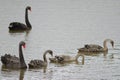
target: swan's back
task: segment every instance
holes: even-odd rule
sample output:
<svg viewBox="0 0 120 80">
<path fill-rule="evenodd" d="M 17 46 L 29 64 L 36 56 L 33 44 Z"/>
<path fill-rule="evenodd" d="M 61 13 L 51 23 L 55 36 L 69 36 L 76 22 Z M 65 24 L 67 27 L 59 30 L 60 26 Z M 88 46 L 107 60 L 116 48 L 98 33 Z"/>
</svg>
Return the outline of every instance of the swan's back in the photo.
<svg viewBox="0 0 120 80">
<path fill-rule="evenodd" d="M 11 56 L 10 54 L 6 54 L 3 56 L 1 56 L 1 61 L 4 66 L 10 68 L 19 68 L 20 67 L 20 63 L 19 58 L 15 56 Z"/>
<path fill-rule="evenodd" d="M 28 29 L 26 25 L 22 23 L 18 22 L 12 22 L 11 24 L 10 22 L 9 28 L 8 26 L 9 30 L 27 30 Z"/>
<path fill-rule="evenodd" d="M 31 60 L 29 64 L 28 63 L 29 67 L 30 68 L 40 68 L 45 66 L 45 62 L 41 60 L 36 60 L 38 59 L 34 60 Z"/>
<path fill-rule="evenodd" d="M 99 49 L 103 48 L 99 45 L 93 44 L 87 44 L 83 47 L 89 49 L 94 48 Z"/>
<path fill-rule="evenodd" d="M 101 45 L 91 44 L 87 44 L 82 48 L 77 49 L 80 51 L 78 52 L 102 52 L 103 51 L 103 47 L 99 46 Z"/>
</svg>

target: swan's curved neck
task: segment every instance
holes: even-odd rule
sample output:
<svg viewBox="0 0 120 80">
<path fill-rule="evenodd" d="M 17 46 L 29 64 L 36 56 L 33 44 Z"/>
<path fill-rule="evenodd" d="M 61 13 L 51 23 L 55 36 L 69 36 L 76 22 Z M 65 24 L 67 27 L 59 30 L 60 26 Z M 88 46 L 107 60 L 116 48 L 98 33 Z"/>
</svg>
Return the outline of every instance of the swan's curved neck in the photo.
<svg viewBox="0 0 120 80">
<path fill-rule="evenodd" d="M 108 51 L 107 43 L 108 39 L 104 41 L 103 44 L 104 51 Z"/>
<path fill-rule="evenodd" d="M 20 64 L 20 68 L 27 68 L 23 55 L 22 49 L 22 45 L 19 45 L 19 52 Z"/>
<path fill-rule="evenodd" d="M 25 21 L 28 28 L 31 29 L 32 28 L 28 18 L 28 9 L 26 7 L 25 14 Z"/>
<path fill-rule="evenodd" d="M 46 56 L 47 52 L 46 51 L 43 56 L 44 62 L 48 63 L 47 62 Z"/>
</svg>

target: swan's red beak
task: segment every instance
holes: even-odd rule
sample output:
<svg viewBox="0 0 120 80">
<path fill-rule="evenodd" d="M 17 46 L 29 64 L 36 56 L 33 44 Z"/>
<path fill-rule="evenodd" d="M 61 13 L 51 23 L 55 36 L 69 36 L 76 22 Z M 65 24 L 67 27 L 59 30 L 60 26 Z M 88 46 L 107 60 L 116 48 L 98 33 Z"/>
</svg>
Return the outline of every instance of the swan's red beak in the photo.
<svg viewBox="0 0 120 80">
<path fill-rule="evenodd" d="M 26 48 L 26 45 L 23 45 L 23 48 Z"/>
</svg>

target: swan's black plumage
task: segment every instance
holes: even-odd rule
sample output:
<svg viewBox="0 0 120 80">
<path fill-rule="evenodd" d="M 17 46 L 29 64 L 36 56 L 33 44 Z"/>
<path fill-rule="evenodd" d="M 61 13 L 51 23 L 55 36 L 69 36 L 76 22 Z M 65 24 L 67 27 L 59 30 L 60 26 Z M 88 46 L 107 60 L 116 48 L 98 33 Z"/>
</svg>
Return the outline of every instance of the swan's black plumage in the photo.
<svg viewBox="0 0 120 80">
<path fill-rule="evenodd" d="M 31 7 L 29 6 L 27 6 L 25 10 L 25 19 L 26 25 L 22 23 L 18 22 L 14 22 L 10 23 L 8 28 L 9 28 L 10 31 L 21 31 L 22 30 L 23 31 L 32 29 L 32 27 L 29 21 L 28 16 L 28 10 L 32 11 L 31 10 Z"/>
<path fill-rule="evenodd" d="M 46 53 L 43 54 L 43 60 L 36 59 L 32 60 L 28 63 L 29 68 L 38 68 L 47 67 L 47 63 L 46 54 L 49 53 L 52 57 L 53 53 L 52 50 L 48 50 L 44 52 Z"/>
<path fill-rule="evenodd" d="M 24 59 L 22 49 L 22 45 L 24 47 L 25 46 L 25 42 L 21 41 L 19 44 L 19 57 L 14 56 L 16 55 L 13 56 L 9 54 L 4 54 L 6 55 L 1 56 L 1 61 L 4 67 L 6 68 L 19 69 L 26 69 L 27 67 Z"/>
</svg>

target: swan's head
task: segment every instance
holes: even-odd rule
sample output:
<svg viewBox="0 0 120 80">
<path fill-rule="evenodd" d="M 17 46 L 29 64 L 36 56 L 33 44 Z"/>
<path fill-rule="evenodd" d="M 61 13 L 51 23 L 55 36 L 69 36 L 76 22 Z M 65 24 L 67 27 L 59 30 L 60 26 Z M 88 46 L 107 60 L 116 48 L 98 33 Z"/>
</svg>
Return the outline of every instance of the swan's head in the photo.
<svg viewBox="0 0 120 80">
<path fill-rule="evenodd" d="M 110 42 L 112 46 L 113 48 L 114 46 L 114 41 L 111 40 Z"/>
<path fill-rule="evenodd" d="M 52 56 L 53 56 L 53 52 L 54 51 L 50 50 L 45 51 L 48 53 Z"/>
<path fill-rule="evenodd" d="M 21 47 L 22 45 L 24 49 L 26 47 L 26 43 L 23 41 L 22 40 L 19 44 Z"/>
<path fill-rule="evenodd" d="M 27 6 L 26 9 L 30 11 L 31 11 L 31 7 L 29 6 Z"/>
</svg>

